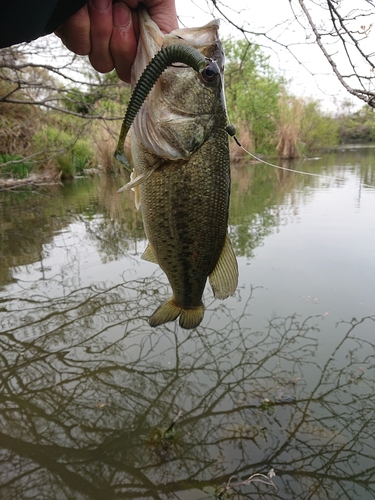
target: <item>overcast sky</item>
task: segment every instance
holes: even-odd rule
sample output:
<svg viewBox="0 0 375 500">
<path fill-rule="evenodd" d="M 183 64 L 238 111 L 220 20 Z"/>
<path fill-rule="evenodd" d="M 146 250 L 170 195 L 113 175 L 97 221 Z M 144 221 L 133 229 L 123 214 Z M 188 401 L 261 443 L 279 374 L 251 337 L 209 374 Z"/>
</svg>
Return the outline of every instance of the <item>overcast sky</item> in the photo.
<svg viewBox="0 0 375 500">
<path fill-rule="evenodd" d="M 301 16 L 301 11 L 297 0 L 228 0 L 218 0 L 218 4 L 222 7 L 223 13 L 232 21 L 245 29 L 259 33 L 264 33 L 268 36 L 251 37 L 251 39 L 263 47 L 265 52 L 271 56 L 271 61 L 274 68 L 292 82 L 290 86 L 291 92 L 298 95 L 311 96 L 322 100 L 325 106 L 331 111 L 340 106 L 341 101 L 351 99 L 357 107 L 364 104 L 356 98 L 351 97 L 338 81 L 329 64 L 315 42 L 315 38 L 308 27 L 305 17 Z M 202 25 L 210 21 L 213 17 L 221 19 L 221 37 L 233 35 L 238 38 L 242 36 L 239 30 L 229 24 L 219 12 L 213 10 L 211 0 L 176 0 L 177 10 L 181 24 L 192 27 Z M 360 7 L 372 13 L 372 21 L 375 25 L 375 9 L 365 0 L 340 0 L 336 3 L 342 13 Z M 307 0 L 306 5 L 310 10 L 316 24 L 321 27 L 329 21 L 329 13 L 325 10 L 316 6 L 314 0 Z M 338 64 L 346 64 L 343 48 L 331 44 L 329 48 L 331 54 L 339 53 Z M 353 22 L 352 28 L 359 31 L 361 26 L 370 24 L 370 20 L 367 16 L 356 18 Z M 368 53 L 375 50 L 375 27 L 364 46 Z M 289 50 L 268 39 L 277 40 L 280 44 L 289 46 Z M 367 67 L 367 76 L 374 76 Z"/>
</svg>

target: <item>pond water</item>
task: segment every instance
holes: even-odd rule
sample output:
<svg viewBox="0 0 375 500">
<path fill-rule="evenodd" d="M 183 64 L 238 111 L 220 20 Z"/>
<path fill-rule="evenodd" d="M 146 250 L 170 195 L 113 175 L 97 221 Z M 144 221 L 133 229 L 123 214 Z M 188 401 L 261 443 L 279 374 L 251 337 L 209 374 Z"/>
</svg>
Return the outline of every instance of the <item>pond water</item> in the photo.
<svg viewBox="0 0 375 500">
<path fill-rule="evenodd" d="M 168 499 L 195 500 L 221 498 L 248 499 L 371 499 L 375 498 L 375 188 L 375 152 L 374 148 L 345 148 L 296 165 L 299 170 L 323 175 L 319 177 L 279 170 L 260 164 L 234 165 L 229 230 L 241 271 L 237 293 L 225 301 L 215 300 L 208 286 L 205 293 L 206 314 L 201 325 L 193 331 L 182 330 L 175 322 L 151 330 L 146 319 L 171 292 L 165 277 L 158 267 L 139 258 L 146 245 L 140 214 L 134 209 L 132 193 L 115 193 L 125 179 L 98 177 L 27 193 L 0 192 L 0 499 Z M 255 473 L 267 474 L 274 468 L 273 485 L 254 481 L 239 484 Z"/>
</svg>

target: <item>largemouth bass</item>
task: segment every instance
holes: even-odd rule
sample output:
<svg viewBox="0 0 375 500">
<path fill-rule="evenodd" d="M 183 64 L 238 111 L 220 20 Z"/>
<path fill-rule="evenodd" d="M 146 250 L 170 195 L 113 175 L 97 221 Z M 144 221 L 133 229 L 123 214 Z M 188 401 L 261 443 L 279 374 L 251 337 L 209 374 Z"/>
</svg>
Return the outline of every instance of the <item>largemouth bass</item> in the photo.
<svg viewBox="0 0 375 500">
<path fill-rule="evenodd" d="M 174 45 L 187 45 L 195 48 L 207 59 L 206 68 L 200 73 L 185 65 L 177 63 L 170 66 L 159 77 L 135 118 L 129 134 L 131 145 L 132 180 L 126 187 L 135 188 L 137 205 L 141 207 L 145 231 L 149 243 L 141 258 L 157 263 L 166 274 L 173 292 L 172 297 L 155 311 L 149 320 L 150 326 L 157 326 L 179 318 L 180 327 L 189 329 L 199 325 L 204 315 L 203 294 L 208 276 L 215 297 L 223 299 L 234 293 L 238 283 L 238 271 L 237 262 L 227 233 L 230 190 L 230 170 L 227 127 L 227 115 L 223 90 L 224 54 L 218 35 L 218 21 L 213 21 L 200 28 L 177 29 L 164 36 L 143 8 L 139 13 L 140 37 L 137 54 L 132 70 L 131 82 L 133 88 L 154 55 L 162 49 Z"/>
</svg>

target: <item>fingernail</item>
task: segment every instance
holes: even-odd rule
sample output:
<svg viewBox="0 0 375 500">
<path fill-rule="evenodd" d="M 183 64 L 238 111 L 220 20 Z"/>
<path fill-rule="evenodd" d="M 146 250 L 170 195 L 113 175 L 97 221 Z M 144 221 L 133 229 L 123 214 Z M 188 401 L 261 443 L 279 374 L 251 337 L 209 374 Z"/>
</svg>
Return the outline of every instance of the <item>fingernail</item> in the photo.
<svg viewBox="0 0 375 500">
<path fill-rule="evenodd" d="M 124 3 L 120 2 L 116 2 L 113 6 L 113 22 L 114 26 L 119 27 L 124 27 L 128 26 L 131 20 L 131 13 L 129 8 Z"/>
<path fill-rule="evenodd" d="M 91 5 L 92 3 L 93 7 L 99 10 L 104 10 L 108 8 L 111 3 L 112 0 L 91 0 Z"/>
</svg>

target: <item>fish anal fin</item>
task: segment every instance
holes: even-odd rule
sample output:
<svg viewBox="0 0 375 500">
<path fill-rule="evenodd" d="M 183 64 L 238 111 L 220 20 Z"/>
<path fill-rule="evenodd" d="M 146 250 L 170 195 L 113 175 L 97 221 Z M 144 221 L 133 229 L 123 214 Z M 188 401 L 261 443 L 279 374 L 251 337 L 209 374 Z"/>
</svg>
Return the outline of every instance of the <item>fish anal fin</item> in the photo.
<svg viewBox="0 0 375 500">
<path fill-rule="evenodd" d="M 158 264 L 158 262 L 155 255 L 153 250 L 150 244 L 149 243 L 141 256 L 141 259 L 157 264 Z"/>
<path fill-rule="evenodd" d="M 238 266 L 236 258 L 228 235 L 227 235 L 220 257 L 213 271 L 209 276 L 209 281 L 215 297 L 220 299 L 224 299 L 231 295 L 233 295 L 237 287 L 238 281 Z"/>
</svg>

